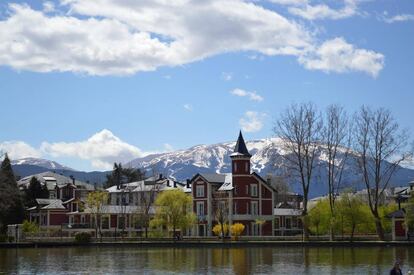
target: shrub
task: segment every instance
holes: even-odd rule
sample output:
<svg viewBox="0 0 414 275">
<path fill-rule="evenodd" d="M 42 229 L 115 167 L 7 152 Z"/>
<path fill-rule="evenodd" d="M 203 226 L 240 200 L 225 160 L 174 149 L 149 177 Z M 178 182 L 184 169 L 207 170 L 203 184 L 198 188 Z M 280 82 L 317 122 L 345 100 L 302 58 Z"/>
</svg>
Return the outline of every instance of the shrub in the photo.
<svg viewBox="0 0 414 275">
<path fill-rule="evenodd" d="M 2 234 L 1 236 L 0 234 L 0 243 L 3 243 L 7 241 L 8 239 L 7 235 Z"/>
<path fill-rule="evenodd" d="M 75 234 L 75 242 L 78 243 L 89 243 L 91 240 L 91 234 L 87 232 L 79 232 Z"/>
<path fill-rule="evenodd" d="M 29 221 L 28 220 L 24 220 L 22 226 L 22 231 L 25 233 L 37 233 L 39 230 L 39 228 L 37 224 Z"/>
<path fill-rule="evenodd" d="M 235 240 L 239 239 L 238 238 L 243 232 L 245 228 L 246 227 L 242 224 L 240 223 L 237 223 L 233 224 L 230 228 L 230 230 L 233 237 L 234 235 Z"/>
<path fill-rule="evenodd" d="M 223 237 L 227 235 L 229 230 L 229 228 L 228 224 L 224 224 L 223 226 L 224 236 L 221 236 L 222 232 L 222 229 L 221 224 L 216 224 L 213 228 L 212 230 L 215 235 L 221 237 Z"/>
</svg>

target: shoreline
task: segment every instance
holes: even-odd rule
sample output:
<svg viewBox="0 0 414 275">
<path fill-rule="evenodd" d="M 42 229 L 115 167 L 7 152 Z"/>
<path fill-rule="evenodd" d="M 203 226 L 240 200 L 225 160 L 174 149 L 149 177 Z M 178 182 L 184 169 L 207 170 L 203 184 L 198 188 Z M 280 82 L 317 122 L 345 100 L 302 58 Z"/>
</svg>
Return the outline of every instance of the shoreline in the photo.
<svg viewBox="0 0 414 275">
<path fill-rule="evenodd" d="M 190 248 L 194 247 L 215 248 L 253 247 L 285 247 L 289 246 L 294 247 L 371 247 L 404 246 L 414 246 L 414 242 L 402 241 L 330 241 L 310 241 L 306 242 L 298 241 L 242 241 L 221 242 L 223 241 L 160 241 L 151 241 L 101 242 L 80 243 L 70 242 L 32 242 L 10 243 L 0 243 L 0 249 L 23 248 L 43 248 L 66 247 L 125 247 L 148 248 L 160 247 L 173 248 Z"/>
</svg>

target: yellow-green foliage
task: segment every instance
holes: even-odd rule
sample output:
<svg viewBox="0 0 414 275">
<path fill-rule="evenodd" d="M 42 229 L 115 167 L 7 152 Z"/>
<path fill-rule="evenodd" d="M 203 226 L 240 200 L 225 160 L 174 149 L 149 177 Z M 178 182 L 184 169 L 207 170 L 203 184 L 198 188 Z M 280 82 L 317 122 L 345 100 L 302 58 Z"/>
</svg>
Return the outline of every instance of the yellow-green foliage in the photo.
<svg viewBox="0 0 414 275">
<path fill-rule="evenodd" d="M 28 220 L 24 220 L 22 226 L 22 231 L 25 233 L 37 233 L 39 230 L 39 228 L 37 224 L 29 221 Z"/>
<path fill-rule="evenodd" d="M 231 225 L 230 229 L 232 236 L 233 236 L 237 239 L 243 232 L 245 228 L 246 227 L 242 224 L 240 223 L 236 223 L 232 225 Z"/>
<path fill-rule="evenodd" d="M 407 223 L 410 231 L 414 231 L 414 197 L 411 197 L 407 203 L 405 203 L 404 207 L 406 211 Z"/>
<path fill-rule="evenodd" d="M 220 236 L 222 233 L 222 228 L 221 224 L 216 224 L 213 228 L 212 230 L 213 232 L 216 236 Z M 227 234 L 229 230 L 229 228 L 228 224 L 223 224 L 223 227 L 224 235 L 228 235 Z"/>
<path fill-rule="evenodd" d="M 186 194 L 182 191 L 178 189 L 174 189 L 161 192 L 158 196 L 155 202 L 156 212 L 155 216 L 150 222 L 150 228 L 158 228 L 164 226 L 170 229 L 176 230 L 177 229 L 185 229 L 190 227 L 195 221 L 195 216 L 192 210 L 192 200 L 191 196 Z"/>
<path fill-rule="evenodd" d="M 367 203 L 358 198 L 354 197 L 350 194 L 344 193 L 341 197 L 336 200 L 335 209 L 335 216 L 332 216 L 331 213 L 328 199 L 319 201 L 309 212 L 308 217 L 307 217 L 311 233 L 321 235 L 329 234 L 331 222 L 336 235 L 345 234 L 351 234 L 353 225 L 355 225 L 354 234 L 375 234 L 376 230 L 374 218 Z M 386 232 L 391 232 L 391 221 L 386 216 L 397 209 L 397 204 L 390 204 L 379 207 L 379 212 L 384 230 Z"/>
<path fill-rule="evenodd" d="M 103 191 L 96 191 L 88 194 L 86 201 L 87 204 L 94 214 L 100 214 L 102 207 L 102 206 L 106 204 L 108 200 L 108 193 Z"/>
</svg>

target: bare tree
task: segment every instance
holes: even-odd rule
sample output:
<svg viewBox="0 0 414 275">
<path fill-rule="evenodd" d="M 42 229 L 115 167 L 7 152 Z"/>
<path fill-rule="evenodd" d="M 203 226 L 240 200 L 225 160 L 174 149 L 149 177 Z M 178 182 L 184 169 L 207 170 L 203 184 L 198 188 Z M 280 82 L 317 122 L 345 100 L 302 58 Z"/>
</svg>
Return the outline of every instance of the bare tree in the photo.
<svg viewBox="0 0 414 275">
<path fill-rule="evenodd" d="M 348 116 L 344 108 L 338 105 L 330 105 L 326 110 L 324 118 L 324 125 L 322 135 L 323 151 L 326 153 L 327 171 L 328 195 L 331 215 L 332 219 L 330 223 L 330 240 L 332 241 L 334 237 L 333 223 L 335 218 L 335 203 L 337 195 L 339 192 L 343 177 L 342 176 L 345 165 L 348 158 L 350 143 L 350 132 Z"/>
<path fill-rule="evenodd" d="M 163 184 L 157 180 L 154 175 L 154 181 L 147 185 L 142 182 L 138 186 L 137 191 L 137 211 L 136 216 L 140 225 L 145 229 L 145 238 L 148 238 L 148 230 L 150 223 L 151 215 L 153 214 L 151 210 L 153 209 L 155 200 L 157 195 L 160 191 Z M 167 180 L 169 179 L 164 179 Z"/>
<path fill-rule="evenodd" d="M 310 186 L 313 181 L 313 175 L 314 169 L 317 164 L 315 160 L 318 154 L 318 147 L 321 137 L 322 122 L 319 114 L 314 105 L 310 103 L 298 104 L 291 105 L 286 111 L 282 113 L 276 123 L 274 130 L 275 134 L 281 138 L 283 149 L 287 151 L 283 156 L 284 160 L 284 164 L 289 174 L 300 180 L 304 197 L 303 202 L 303 215 L 304 237 L 305 241 L 309 239 L 309 235 L 307 223 L 307 207 L 309 190 Z"/>
<path fill-rule="evenodd" d="M 383 195 L 384 191 L 388 186 L 392 177 L 400 166 L 401 163 L 411 157 L 412 153 L 408 149 L 408 135 L 406 131 L 400 129 L 399 124 L 397 123 L 389 110 L 382 108 L 374 110 L 363 105 L 360 110 L 356 113 L 354 120 L 356 124 L 354 130 L 355 141 L 353 143 L 353 148 L 358 155 L 357 163 L 367 190 L 369 207 L 375 220 L 376 230 L 379 238 L 384 241 L 384 232 L 378 209 L 380 203 L 380 199 Z"/>
<path fill-rule="evenodd" d="M 226 227 L 228 223 L 229 211 L 229 205 L 228 196 L 227 192 L 222 192 L 223 194 L 219 197 L 215 199 L 215 219 L 218 223 L 220 225 L 221 233 L 221 237 L 224 243 L 226 232 L 227 234 L 225 226 Z"/>
</svg>

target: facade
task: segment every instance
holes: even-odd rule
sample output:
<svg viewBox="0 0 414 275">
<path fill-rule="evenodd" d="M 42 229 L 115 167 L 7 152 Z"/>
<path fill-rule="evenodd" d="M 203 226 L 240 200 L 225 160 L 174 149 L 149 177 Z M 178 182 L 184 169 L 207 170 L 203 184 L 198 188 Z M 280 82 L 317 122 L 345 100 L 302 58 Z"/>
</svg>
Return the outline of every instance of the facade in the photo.
<svg viewBox="0 0 414 275">
<path fill-rule="evenodd" d="M 111 236 L 119 234 L 142 236 L 145 229 L 140 221 L 140 216 L 144 215 L 151 216 L 155 214 L 155 210 L 152 205 L 159 193 L 166 190 L 180 189 L 186 192 L 191 192 L 187 185 L 171 179 L 165 178 L 161 175 L 157 177 L 150 177 L 144 180 L 123 184 L 116 186 L 116 185 L 106 189 L 108 193 L 108 204 L 102 207 L 100 220 L 95 221 L 95 215 L 92 210 L 87 207 L 81 211 L 75 211 L 68 213 L 68 224 L 64 229 L 70 232 L 85 231 L 90 232 L 95 229 L 95 222 L 99 222 L 103 236 Z"/>
<path fill-rule="evenodd" d="M 18 181 L 18 186 L 23 190 L 28 187 L 31 178 L 36 177 L 42 185 L 46 185 L 49 191 L 49 198 L 45 199 L 36 199 L 36 205 L 27 209 L 29 218 L 30 221 L 38 224 L 41 229 L 59 229 L 66 225 L 69 221 L 68 213 L 79 210 L 84 204 L 87 194 L 95 190 L 94 186 L 80 181 L 76 181 L 72 176 L 71 178 L 50 172 L 42 173 L 26 177 Z"/>
<path fill-rule="evenodd" d="M 255 236 L 272 236 L 274 231 L 273 214 L 275 189 L 257 174 L 250 171 L 250 160 L 251 156 L 246 147 L 241 131 L 238 140 L 231 158 L 232 162 L 232 173 L 228 174 L 198 174 L 193 177 L 190 182 L 192 191 L 194 211 L 197 217 L 197 223 L 192 234 L 199 236 L 211 236 L 213 226 L 219 222 L 217 217 L 224 212 L 228 224 L 241 223 L 245 226 L 244 235 Z"/>
</svg>

